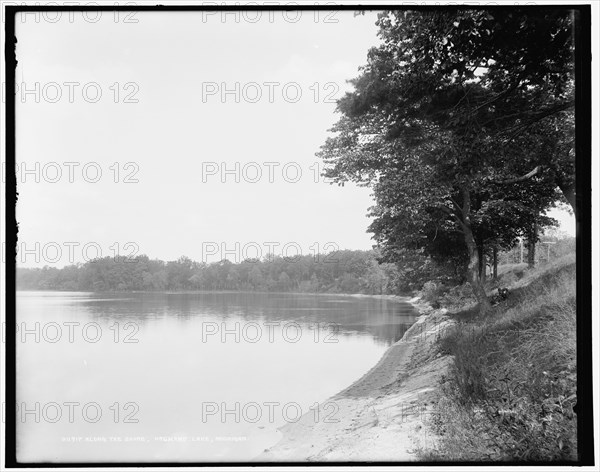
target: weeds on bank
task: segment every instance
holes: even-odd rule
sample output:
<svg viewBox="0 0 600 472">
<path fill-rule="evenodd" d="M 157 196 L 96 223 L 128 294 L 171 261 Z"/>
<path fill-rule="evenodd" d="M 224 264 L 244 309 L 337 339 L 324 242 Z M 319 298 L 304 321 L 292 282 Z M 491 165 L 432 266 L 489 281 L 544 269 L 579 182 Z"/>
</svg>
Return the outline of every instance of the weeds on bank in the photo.
<svg viewBox="0 0 600 472">
<path fill-rule="evenodd" d="M 571 264 L 543 269 L 535 274 L 525 274 L 531 284 L 515 289 L 512 302 L 498 307 L 492 315 L 484 320 L 477 321 L 469 316 L 459 316 L 456 326 L 438 341 L 440 351 L 454 356 L 454 364 L 449 376 L 442 384 L 442 396 L 431 419 L 431 426 L 440 438 L 435 447 L 421 453 L 422 457 L 428 460 L 552 461 L 577 459 L 575 404 L 577 400 L 576 383 L 576 327 L 575 264 Z"/>
</svg>

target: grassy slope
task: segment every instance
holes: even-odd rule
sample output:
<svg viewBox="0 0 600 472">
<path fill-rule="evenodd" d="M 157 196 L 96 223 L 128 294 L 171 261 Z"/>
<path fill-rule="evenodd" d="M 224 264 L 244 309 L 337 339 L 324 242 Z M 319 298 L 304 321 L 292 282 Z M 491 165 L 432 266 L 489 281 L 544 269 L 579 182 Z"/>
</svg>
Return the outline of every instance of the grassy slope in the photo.
<svg viewBox="0 0 600 472">
<path fill-rule="evenodd" d="M 437 296 L 441 304 L 449 308 L 450 314 L 458 323 L 437 341 L 440 352 L 454 356 L 454 363 L 447 378 L 442 381 L 436 412 L 430 419 L 430 427 L 439 437 L 434 446 L 420 452 L 422 460 L 485 460 L 538 461 L 575 460 L 577 455 L 576 432 L 576 416 L 573 411 L 576 400 L 576 341 L 575 256 L 568 255 L 531 271 L 518 265 L 502 273 L 497 281 L 490 282 L 489 290 L 501 286 L 510 288 L 510 297 L 496 306 L 490 315 L 482 319 L 463 288 L 457 288 Z"/>
</svg>

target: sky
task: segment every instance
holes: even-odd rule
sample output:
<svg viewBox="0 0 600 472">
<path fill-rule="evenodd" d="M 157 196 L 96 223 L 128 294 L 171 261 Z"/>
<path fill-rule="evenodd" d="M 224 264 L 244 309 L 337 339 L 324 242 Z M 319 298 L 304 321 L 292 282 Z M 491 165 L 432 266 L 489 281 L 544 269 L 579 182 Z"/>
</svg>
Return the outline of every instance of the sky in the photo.
<svg viewBox="0 0 600 472">
<path fill-rule="evenodd" d="M 350 11 L 324 12 L 260 12 L 237 13 L 175 12 L 98 13 L 83 12 L 24 16 L 17 23 L 17 137 L 19 249 L 19 266 L 61 266 L 102 256 L 146 254 L 151 257 L 171 261 L 183 255 L 199 261 L 211 262 L 225 257 L 235 262 L 272 253 L 289 256 L 341 249 L 370 249 L 374 243 L 366 230 L 370 222 L 366 215 L 373 200 L 367 187 L 329 185 L 319 175 L 323 165 L 315 155 L 338 118 L 334 102 L 352 87 L 346 81 L 357 76 L 369 48 L 378 44 L 375 11 L 356 16 Z M 574 220 L 562 211 L 563 229 L 574 235 Z"/>
</svg>

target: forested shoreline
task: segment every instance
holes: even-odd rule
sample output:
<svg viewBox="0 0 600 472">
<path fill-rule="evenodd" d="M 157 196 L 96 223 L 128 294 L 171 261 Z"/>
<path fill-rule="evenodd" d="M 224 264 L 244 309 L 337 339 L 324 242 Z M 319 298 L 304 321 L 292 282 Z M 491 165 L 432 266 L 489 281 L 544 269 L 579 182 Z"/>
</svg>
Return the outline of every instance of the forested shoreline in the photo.
<svg viewBox="0 0 600 472">
<path fill-rule="evenodd" d="M 410 252 L 398 263 L 381 262 L 381 256 L 378 251 L 344 250 L 323 254 L 288 257 L 268 255 L 262 259 L 247 259 L 237 264 L 226 259 L 208 264 L 194 261 L 184 256 L 174 261 L 163 261 L 143 255 L 132 257 L 106 257 L 63 267 L 17 268 L 17 286 L 19 290 L 100 291 L 251 291 L 274 292 L 383 294 L 406 295 L 422 289 L 425 283 L 450 286 L 464 282 L 464 274 L 449 265 L 437 262 L 417 251 Z M 538 252 L 539 261 L 560 257 L 574 245 L 574 239 L 563 236 L 549 235 L 544 238 L 550 246 Z M 497 259 L 504 263 L 519 263 L 520 248 L 515 247 L 512 252 L 502 252 Z M 491 259 L 487 270 L 492 278 L 494 267 Z M 522 257 L 525 262 L 531 253 L 527 249 Z"/>
<path fill-rule="evenodd" d="M 226 259 L 209 264 L 192 260 L 184 256 L 175 261 L 162 261 L 143 255 L 131 258 L 106 257 L 92 260 L 83 264 L 70 265 L 60 269 L 52 267 L 36 268 L 19 268 L 17 272 L 17 286 L 19 290 L 116 291 L 182 291 L 189 290 L 258 291 L 389 294 L 410 289 L 397 265 L 388 263 L 380 264 L 376 258 L 376 251 L 337 251 L 327 254 L 299 256 L 289 258 L 269 255 L 262 259 L 247 259 L 239 263 L 234 263 Z"/>
<path fill-rule="evenodd" d="M 577 326 L 589 313 L 577 313 L 576 252 L 574 243 L 560 258 L 536 268 L 536 249 L 543 233 L 557 225 L 548 212 L 559 205 L 568 206 L 579 219 L 588 177 L 575 166 L 591 161 L 582 132 L 576 137 L 576 87 L 584 110 L 588 94 L 582 75 L 590 72 L 585 45 L 576 46 L 576 32 L 587 28 L 581 10 L 564 8 L 459 9 L 437 10 L 390 10 L 378 13 L 379 43 L 368 51 L 366 62 L 350 82 L 354 88 L 336 102 L 340 116 L 317 155 L 325 164 L 325 177 L 340 185 L 353 183 L 371 188 L 375 202 L 367 215 L 373 219 L 368 229 L 381 252 L 381 261 L 401 265 L 413 257 L 438 269 L 423 286 L 422 296 L 453 328 L 440 335 L 431 352 L 415 359 L 414 369 L 440 370 L 437 360 L 449 356 L 451 365 L 431 387 L 438 389 L 437 412 L 427 424 L 437 438 L 419 450 L 422 461 L 497 461 L 530 462 L 575 461 L 580 457 L 576 405 L 586 403 L 577 388 Z M 499 256 L 520 245 L 519 263 L 497 271 Z M 369 423 L 369 438 L 385 438 L 393 411 L 386 415 L 386 431 L 373 432 L 380 420 Z M 393 436 L 385 447 L 394 452 L 401 444 L 400 436 Z M 321 453 L 339 452 L 344 445 L 337 439 Z M 388 387 L 401 389 L 406 380 L 401 377 Z M 354 453 L 346 448 L 343 458 Z M 490 261 L 493 280 L 488 279 Z"/>
</svg>

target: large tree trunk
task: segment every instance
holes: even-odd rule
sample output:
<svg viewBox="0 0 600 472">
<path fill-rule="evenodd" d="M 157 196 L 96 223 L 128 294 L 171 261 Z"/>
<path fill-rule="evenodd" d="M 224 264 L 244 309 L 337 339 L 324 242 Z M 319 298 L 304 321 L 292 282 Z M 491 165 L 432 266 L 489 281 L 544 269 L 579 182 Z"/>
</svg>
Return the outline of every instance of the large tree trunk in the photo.
<svg viewBox="0 0 600 472">
<path fill-rule="evenodd" d="M 462 217 L 462 225 L 464 237 L 468 252 L 469 261 L 467 271 L 468 279 L 479 305 L 481 315 L 487 313 L 491 310 L 491 303 L 487 297 L 481 277 L 479 276 L 480 264 L 479 252 L 473 235 L 470 218 L 470 195 L 468 189 L 463 188 L 462 193 L 463 200 Z"/>
<path fill-rule="evenodd" d="M 565 198 L 569 203 L 576 214 L 576 204 L 575 185 L 569 185 L 565 184 L 559 180 L 558 185 Z"/>
<path fill-rule="evenodd" d="M 468 281 L 470 284 L 479 304 L 481 313 L 486 313 L 491 310 L 491 305 L 484 288 L 482 279 L 480 276 L 480 259 L 478 250 L 471 230 L 470 225 L 466 225 L 465 232 L 465 242 L 467 246 L 469 261 L 467 272 L 468 272 Z"/>
<path fill-rule="evenodd" d="M 477 247 L 479 270 L 479 276 L 483 283 L 486 279 L 486 268 L 487 268 L 485 255 L 484 248 L 482 245 L 478 245 Z"/>
<path fill-rule="evenodd" d="M 535 256 L 537 237 L 537 225 L 538 224 L 534 223 L 530 231 L 529 230 L 527 245 L 528 249 L 528 253 L 527 260 L 529 269 L 535 267 Z"/>
<path fill-rule="evenodd" d="M 496 246 L 494 246 L 493 249 L 493 279 L 496 280 L 497 278 L 498 256 L 498 250 Z"/>
</svg>

